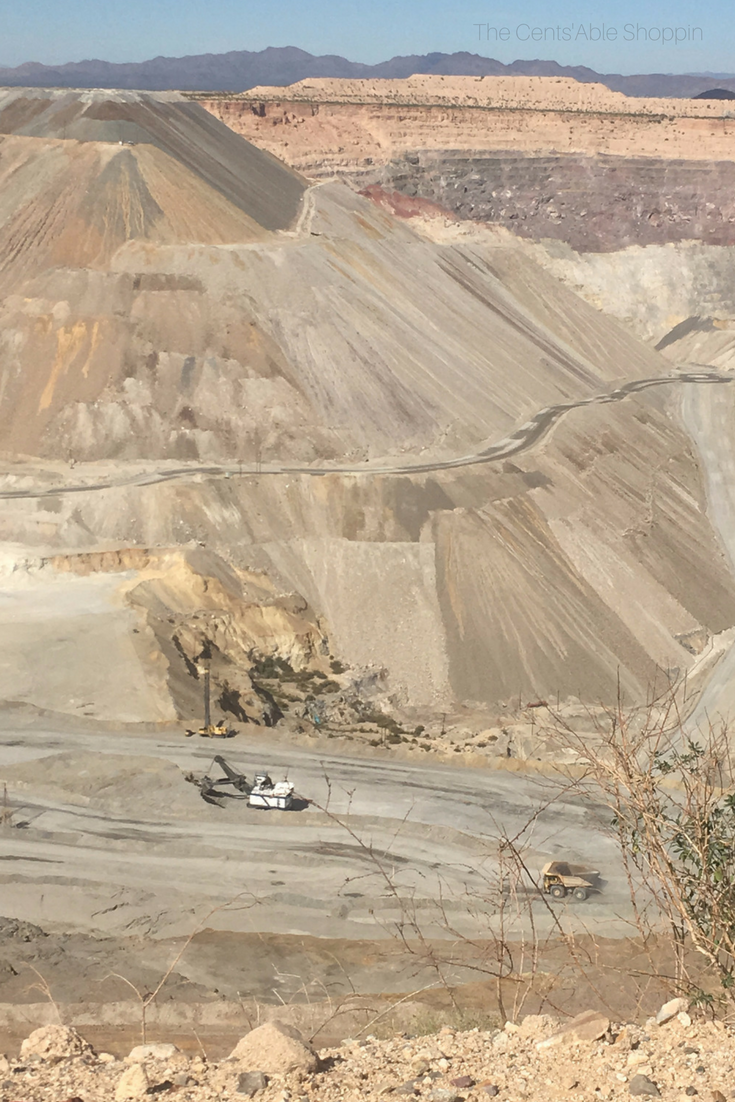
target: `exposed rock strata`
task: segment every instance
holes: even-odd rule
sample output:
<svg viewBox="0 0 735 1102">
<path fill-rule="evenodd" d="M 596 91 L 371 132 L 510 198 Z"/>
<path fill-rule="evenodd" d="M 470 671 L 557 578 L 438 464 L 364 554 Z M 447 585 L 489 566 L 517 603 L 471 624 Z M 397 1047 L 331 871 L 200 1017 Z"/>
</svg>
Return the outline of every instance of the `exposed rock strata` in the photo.
<svg viewBox="0 0 735 1102">
<path fill-rule="evenodd" d="M 493 154 L 448 150 L 408 155 L 387 164 L 381 174 L 385 187 L 395 189 L 402 195 L 432 202 L 458 217 L 506 227 L 525 239 L 560 241 L 580 252 L 618 251 L 627 247 L 690 241 L 727 246 L 735 244 L 735 162 L 726 159 L 718 162 L 627 157 L 563 155 L 520 155 L 509 151 Z"/>
<path fill-rule="evenodd" d="M 462 150 L 480 156 L 487 152 L 546 153 L 718 161 L 731 159 L 735 119 L 727 102 L 631 98 L 596 85 L 581 85 L 571 80 L 544 78 L 458 78 L 416 77 L 403 81 L 311 81 L 284 88 L 255 88 L 240 96 L 202 98 L 201 105 L 239 133 L 314 177 L 349 171 L 366 178 L 379 166 L 403 155 L 427 151 Z"/>
<path fill-rule="evenodd" d="M 232 128 L 316 179 L 337 175 L 360 187 L 377 185 L 436 202 L 460 216 L 505 225 L 523 237 L 561 240 L 580 250 L 602 250 L 690 239 L 717 245 L 735 243 L 735 211 L 731 199 L 735 174 L 731 160 L 735 127 L 732 109 L 723 101 L 679 101 L 630 98 L 597 85 L 552 78 L 492 77 L 484 79 L 416 76 L 403 81 L 305 81 L 288 88 L 259 88 L 238 97 L 202 100 L 204 106 Z"/>
</svg>

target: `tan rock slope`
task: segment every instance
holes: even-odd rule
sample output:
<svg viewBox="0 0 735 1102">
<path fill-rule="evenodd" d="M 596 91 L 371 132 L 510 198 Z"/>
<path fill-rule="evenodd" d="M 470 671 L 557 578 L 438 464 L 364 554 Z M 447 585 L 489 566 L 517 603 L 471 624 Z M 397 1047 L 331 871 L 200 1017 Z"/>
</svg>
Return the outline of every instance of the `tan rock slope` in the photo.
<svg viewBox="0 0 735 1102">
<path fill-rule="evenodd" d="M 226 213 L 228 203 L 263 228 L 273 230 L 286 227 L 295 216 L 305 183 L 300 178 L 261 150 L 237 140 L 230 129 L 213 124 L 211 117 L 195 104 L 181 102 L 178 96 L 164 93 L 81 92 L 17 89 L 4 91 L 0 100 L 0 134 L 37 138 L 39 142 L 22 144 L 27 150 L 49 141 L 69 143 L 54 147 L 59 155 L 59 182 L 72 183 L 75 168 L 68 172 L 63 153 L 72 158 L 83 149 L 88 156 L 101 156 L 103 170 L 111 160 L 114 167 L 101 177 L 85 211 L 93 216 L 95 204 L 112 189 L 111 211 L 123 219 L 125 195 L 113 191 L 127 177 L 137 184 L 134 162 L 139 155 L 154 154 L 141 168 L 141 175 L 154 174 L 156 164 L 164 179 L 156 179 L 169 210 L 157 211 L 145 194 L 143 182 L 132 188 L 130 199 L 149 207 L 141 220 L 128 222 L 126 238 L 145 237 L 163 215 L 185 217 L 185 212 L 172 210 L 195 184 L 188 175 L 196 177 L 200 189 L 199 208 L 206 193 L 209 204 L 218 200 L 205 189 L 215 190 L 227 203 L 216 213 Z M 28 199 L 49 182 L 55 164 L 48 159 L 47 173 L 40 174 L 39 167 L 27 175 L 36 177 L 36 186 L 25 192 Z M 197 224 L 188 228 L 188 241 L 199 241 Z M 119 163 L 120 147 L 134 152 Z M 22 194 L 23 177 L 14 173 L 14 182 Z M 165 195 L 166 176 L 175 194 Z M 207 211 L 196 209 L 195 218 L 207 217 Z M 226 222 L 223 233 L 232 232 Z M 41 205 L 40 216 L 47 216 Z"/>
<path fill-rule="evenodd" d="M 206 651 L 210 656 L 214 708 L 224 693 L 230 713 L 241 722 L 270 720 L 269 701 L 254 688 L 248 673 L 252 654 L 282 657 L 297 668 L 307 666 L 321 653 L 326 641 L 314 613 L 303 599 L 280 589 L 262 572 L 237 570 L 204 549 L 192 546 L 182 549 L 129 547 L 115 551 L 57 555 L 19 567 L 0 581 L 0 698 L 101 720 L 135 723 L 200 717 L 203 691 L 196 660 Z"/>
<path fill-rule="evenodd" d="M 730 118 L 728 101 L 630 97 L 598 83 L 581 83 L 569 77 L 491 76 L 452 76 L 416 74 L 402 79 L 311 78 L 287 86 L 288 98 L 300 102 L 397 104 L 401 106 L 422 105 L 453 105 L 465 107 L 523 109 L 685 117 Z M 284 87 L 257 86 L 229 98 L 235 101 L 273 102 L 284 99 Z M 219 98 L 217 93 L 210 93 L 213 99 Z"/>
<path fill-rule="evenodd" d="M 616 694 L 618 674 L 629 693 L 642 696 L 660 669 L 686 671 L 698 660 L 680 639 L 710 637 L 735 623 L 728 567 L 705 515 L 701 478 L 687 438 L 669 415 L 665 389 L 571 411 L 509 462 L 422 473 L 409 469 L 422 461 L 435 466 L 481 451 L 502 438 L 525 438 L 529 419 L 545 406 L 588 400 L 631 380 L 667 375 L 671 363 L 573 293 L 517 249 L 433 243 L 340 183 L 305 189 L 303 180 L 217 123 L 199 107 L 173 97 L 67 93 L 8 94 L 4 142 L 21 175 L 33 159 L 35 188 L 18 188 L 0 223 L 5 293 L 0 304 L 0 446 L 6 457 L 2 491 L 47 495 L 4 501 L 0 534 L 35 558 L 134 548 L 172 549 L 139 575 L 161 685 L 171 684 L 177 659 L 151 619 L 193 615 L 197 600 L 205 611 L 225 610 L 232 661 L 242 670 L 257 652 L 300 650 L 302 634 L 351 665 L 385 668 L 395 701 L 422 706 L 562 694 L 596 700 Z M 245 589 L 201 591 L 189 559 L 176 559 L 175 548 L 202 544 L 246 578 L 264 570 L 289 622 L 277 644 L 265 644 L 234 606 L 249 599 Z M 53 195 L 68 197 L 72 237 L 40 188 L 47 175 Z M 115 580 L 108 561 L 98 559 L 96 575 Z M 19 211 L 34 228 L 18 238 Z M 60 710 L 74 710 L 59 687 Z"/>
<path fill-rule="evenodd" d="M 234 96 L 201 96 L 200 103 L 235 130 L 311 175 L 327 175 L 329 170 L 350 164 L 364 168 L 414 150 L 466 149 L 479 152 L 502 149 L 530 153 L 547 151 L 703 160 L 730 159 L 735 122 L 729 101 L 631 98 L 598 84 L 581 84 L 569 78 L 533 77 L 450 77 L 417 75 L 401 80 L 318 79 L 302 81 L 288 87 L 258 87 Z"/>
<path fill-rule="evenodd" d="M 0 413 L 0 445 L 5 451 L 90 458 L 255 459 L 257 435 L 264 454 L 284 461 L 413 453 L 447 455 L 500 434 L 543 405 L 588 396 L 614 381 L 660 372 L 656 358 L 620 330 L 578 310 L 576 300 L 548 280 L 543 301 L 522 286 L 511 297 L 486 260 L 467 251 L 434 248 L 342 186 L 309 192 L 308 226 L 298 236 L 216 246 L 160 245 L 133 239 L 119 246 L 106 270 L 78 263 L 50 267 L 24 283 L 24 294 L 9 293 L 0 306 L 0 322 L 7 339 L 4 401 Z M 602 324 L 610 338 L 602 342 L 594 331 Z"/>
</svg>

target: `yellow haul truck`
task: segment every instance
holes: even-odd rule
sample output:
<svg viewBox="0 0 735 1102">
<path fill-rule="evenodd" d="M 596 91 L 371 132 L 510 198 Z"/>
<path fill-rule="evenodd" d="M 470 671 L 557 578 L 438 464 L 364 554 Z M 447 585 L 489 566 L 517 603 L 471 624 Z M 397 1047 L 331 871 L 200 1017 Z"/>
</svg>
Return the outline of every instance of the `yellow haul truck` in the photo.
<svg viewBox="0 0 735 1102">
<path fill-rule="evenodd" d="M 599 871 L 589 869 L 583 866 L 557 861 L 553 861 L 546 864 L 542 870 L 542 889 L 544 893 L 550 895 L 553 899 L 560 900 L 571 894 L 574 899 L 581 902 L 587 899 L 590 894 L 598 893 L 602 890 L 599 881 L 600 875 Z"/>
</svg>

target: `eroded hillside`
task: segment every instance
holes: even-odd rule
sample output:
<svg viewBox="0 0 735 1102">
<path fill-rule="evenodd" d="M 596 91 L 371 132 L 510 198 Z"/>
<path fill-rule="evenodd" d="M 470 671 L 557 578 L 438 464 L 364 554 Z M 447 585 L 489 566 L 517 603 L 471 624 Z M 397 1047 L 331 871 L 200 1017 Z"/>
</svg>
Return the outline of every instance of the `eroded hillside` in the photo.
<svg viewBox="0 0 735 1102">
<path fill-rule="evenodd" d="M 44 559 L 43 575 L 78 585 L 80 561 L 108 586 L 124 638 L 149 647 L 158 703 L 135 713 L 163 719 L 193 708 L 200 690 L 193 670 L 205 623 L 223 658 L 218 676 L 256 709 L 249 670 L 267 654 L 328 674 L 331 660 L 355 670 L 381 671 L 385 700 L 416 707 L 498 706 L 513 697 L 613 699 L 619 680 L 631 698 L 642 698 L 657 677 L 701 670 L 708 641 L 735 624 L 735 604 L 727 560 L 710 525 L 697 457 L 670 410 L 680 382 L 560 413 L 537 431 L 530 420 L 546 407 L 584 403 L 633 380 L 666 378 L 672 363 L 562 284 L 514 242 L 432 241 L 340 182 L 308 187 L 299 176 L 216 123 L 201 108 L 170 97 L 35 93 L 6 99 L 3 148 L 20 175 L 28 165 L 66 205 L 51 218 L 49 194 L 5 188 L 0 228 L 2 367 L 0 446 L 4 454 L 2 539 L 14 544 L 11 561 Z M 44 705 L 82 713 L 60 684 Z M 494 461 L 483 450 L 516 440 L 513 459 Z M 217 556 L 205 568 L 191 557 L 195 546 Z M 58 616 L 60 646 L 74 634 Z M 35 637 L 30 632 L 25 661 L 32 667 Z M 132 549 L 145 549 L 146 562 L 127 560 Z M 132 658 L 126 678 L 140 684 Z"/>
</svg>

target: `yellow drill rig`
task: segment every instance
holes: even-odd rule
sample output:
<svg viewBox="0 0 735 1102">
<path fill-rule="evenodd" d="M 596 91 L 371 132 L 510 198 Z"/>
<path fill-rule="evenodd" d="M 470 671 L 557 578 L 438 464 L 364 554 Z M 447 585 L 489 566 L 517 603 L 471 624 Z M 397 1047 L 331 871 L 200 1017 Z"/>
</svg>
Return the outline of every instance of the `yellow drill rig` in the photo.
<svg viewBox="0 0 735 1102">
<path fill-rule="evenodd" d="M 206 738 L 233 738 L 238 732 L 234 729 L 229 727 L 223 717 L 218 724 L 211 723 L 210 686 L 210 669 L 207 665 L 198 667 L 199 673 L 203 674 L 204 694 L 204 724 L 196 730 L 186 729 L 186 736 L 191 737 L 196 734 Z"/>
</svg>

